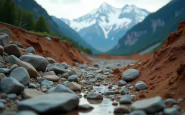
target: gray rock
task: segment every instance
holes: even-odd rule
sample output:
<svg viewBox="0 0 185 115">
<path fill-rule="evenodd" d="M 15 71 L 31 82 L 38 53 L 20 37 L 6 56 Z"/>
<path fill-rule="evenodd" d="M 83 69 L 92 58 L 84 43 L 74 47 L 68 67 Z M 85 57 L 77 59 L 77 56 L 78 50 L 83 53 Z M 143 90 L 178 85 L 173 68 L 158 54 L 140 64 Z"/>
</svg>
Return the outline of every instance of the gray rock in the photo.
<svg viewBox="0 0 185 115">
<path fill-rule="evenodd" d="M 37 89 L 24 89 L 23 93 L 23 97 L 27 99 L 27 98 L 31 98 L 36 97 L 42 95 L 44 95 L 44 93 L 36 90 Z"/>
<path fill-rule="evenodd" d="M 55 75 L 46 75 L 42 77 L 44 78 L 51 81 L 56 82 L 59 80 L 59 77 Z"/>
<path fill-rule="evenodd" d="M 37 85 L 33 83 L 29 83 L 28 87 L 31 88 L 37 88 L 38 86 Z"/>
<path fill-rule="evenodd" d="M 78 110 L 92 110 L 94 107 L 90 105 L 86 104 L 82 105 L 80 105 L 78 106 Z"/>
<path fill-rule="evenodd" d="M 40 85 L 49 87 L 52 86 L 54 83 L 53 82 L 48 80 L 45 80 L 40 83 L 42 84 Z"/>
<path fill-rule="evenodd" d="M 97 74 L 96 76 L 96 80 L 103 80 L 103 78 L 101 74 Z"/>
<path fill-rule="evenodd" d="M 49 63 L 55 63 L 57 62 L 53 59 L 49 57 L 46 58 Z"/>
<path fill-rule="evenodd" d="M 68 81 L 73 82 L 71 81 L 78 82 L 79 80 L 79 79 L 78 75 L 71 75 L 68 79 Z"/>
<path fill-rule="evenodd" d="M 33 53 L 34 54 L 35 53 L 35 49 L 31 46 L 32 47 L 28 47 L 25 51 L 28 53 Z"/>
<path fill-rule="evenodd" d="M 103 99 L 103 98 L 102 94 L 94 92 L 90 92 L 87 96 L 87 99 L 96 99 L 94 100 L 99 99 Z"/>
<path fill-rule="evenodd" d="M 22 90 L 23 92 L 24 86 L 25 85 L 23 85 L 18 81 L 15 79 L 11 77 L 7 77 L 9 78 L 3 78 L 5 79 L 1 80 L 1 88 L 4 93 L 16 93 L 16 94 L 21 92 Z"/>
<path fill-rule="evenodd" d="M 20 62 L 19 58 L 15 57 L 17 56 L 11 55 L 5 58 L 5 60 L 6 62 L 12 64 L 16 64 L 19 60 Z"/>
<path fill-rule="evenodd" d="M 97 81 L 95 79 L 91 79 L 88 81 L 88 85 L 89 83 L 90 85 L 95 83 Z"/>
<path fill-rule="evenodd" d="M 69 88 L 74 91 L 81 91 L 81 85 L 75 82 L 71 82 L 68 84 L 68 88 Z"/>
<path fill-rule="evenodd" d="M 45 71 L 48 64 L 48 63 L 47 59 L 41 56 L 35 55 L 22 55 L 20 58 L 20 60 L 30 63 L 33 67 L 36 67 L 34 68 L 38 71 Z"/>
<path fill-rule="evenodd" d="M 4 51 L 9 55 L 15 55 L 13 56 L 20 57 L 22 55 L 20 50 L 19 49 L 17 45 L 11 44 L 9 45 L 8 45 L 4 47 Z"/>
<path fill-rule="evenodd" d="M 93 73 L 86 73 L 88 74 L 84 77 L 87 78 L 94 78 L 95 77 Z"/>
<path fill-rule="evenodd" d="M 161 111 L 165 108 L 165 105 L 161 97 L 155 97 L 153 98 L 147 99 L 134 102 L 131 106 L 131 109 L 134 110 L 143 110 L 148 113 L 153 113 Z"/>
<path fill-rule="evenodd" d="M 2 47 L 9 45 L 10 43 L 10 39 L 8 34 L 6 33 L 1 33 L 0 38 L 0 45 L 4 46 Z"/>
<path fill-rule="evenodd" d="M 38 114 L 32 111 L 19 111 L 17 115 L 38 115 Z"/>
<path fill-rule="evenodd" d="M 10 74 L 10 77 L 13 77 L 14 78 L 24 85 L 28 85 L 30 81 L 30 77 L 29 74 L 25 68 L 21 67 L 19 67 L 15 68 Z"/>
<path fill-rule="evenodd" d="M 6 103 L 8 102 L 4 99 L 0 99 L 0 103 Z"/>
<path fill-rule="evenodd" d="M 18 103 L 18 108 L 21 110 L 32 110 L 38 113 L 46 113 L 63 112 L 67 112 L 74 109 L 78 106 L 79 102 L 79 99 L 77 95 L 68 93 L 50 93 L 52 94 L 43 95 L 33 98 L 29 99 L 19 102 Z"/>
<path fill-rule="evenodd" d="M 129 93 L 127 88 L 123 87 L 125 88 L 120 89 L 119 93 L 123 95 L 124 95 Z"/>
<path fill-rule="evenodd" d="M 3 68 L 3 65 L 1 61 L 0 64 L 0 68 Z"/>
<path fill-rule="evenodd" d="M 121 104 L 131 104 L 132 102 L 132 97 L 131 96 L 127 94 L 127 95 L 122 96 L 119 102 Z"/>
<path fill-rule="evenodd" d="M 4 48 L 0 45 L 0 55 L 3 56 L 4 52 Z"/>
<path fill-rule="evenodd" d="M 129 113 L 129 108 L 126 106 L 119 106 L 121 107 L 117 107 L 114 109 L 114 113 L 118 114 L 116 113 L 121 114 Z"/>
<path fill-rule="evenodd" d="M 135 85 L 136 90 L 146 90 L 147 89 L 147 85 L 142 81 L 138 81 Z"/>
<path fill-rule="evenodd" d="M 63 92 L 67 93 L 71 93 L 74 94 L 74 92 L 70 89 L 64 85 L 58 84 L 57 86 L 52 88 L 48 90 L 48 93 L 52 93 L 56 92 L 65 93 Z"/>
<path fill-rule="evenodd" d="M 11 44 L 14 44 L 21 48 L 24 48 L 24 45 L 21 43 L 17 41 L 12 41 Z"/>
<path fill-rule="evenodd" d="M 7 68 L 0 68 L 0 73 L 4 73 L 6 75 L 10 74 L 11 70 Z"/>
<path fill-rule="evenodd" d="M 68 86 L 70 82 L 69 81 L 65 81 L 64 83 L 63 81 L 63 85 Z"/>
<path fill-rule="evenodd" d="M 132 81 L 136 79 L 140 74 L 138 70 L 134 69 L 129 69 L 125 71 L 124 71 L 122 75 L 122 79 L 126 81 Z"/>
<path fill-rule="evenodd" d="M 106 91 L 105 90 L 104 95 L 114 95 L 114 91 L 110 90 Z"/>
<path fill-rule="evenodd" d="M 170 104 L 175 105 L 173 104 L 177 104 L 177 101 L 171 98 L 166 99 L 164 102 L 166 105 Z"/>
<path fill-rule="evenodd" d="M 45 80 L 47 79 L 43 78 L 39 77 L 40 78 L 37 78 L 38 83 L 40 83 L 40 84 Z"/>
<path fill-rule="evenodd" d="M 144 112 L 146 111 L 139 110 L 137 110 L 132 112 L 128 115 L 148 115 Z"/>
<path fill-rule="evenodd" d="M 165 108 L 164 111 L 164 115 L 179 115 L 178 109 L 176 108 Z"/>
<path fill-rule="evenodd" d="M 118 86 L 122 86 L 127 84 L 127 82 L 123 80 L 121 80 L 118 82 Z"/>
<path fill-rule="evenodd" d="M 57 74 L 62 74 L 66 72 L 65 67 L 61 64 L 55 63 L 53 64 L 49 64 L 47 67 L 48 72 L 49 71 L 53 71 Z"/>
<path fill-rule="evenodd" d="M 9 94 L 6 96 L 10 99 L 16 99 L 17 97 L 17 95 L 13 93 Z"/>
<path fill-rule="evenodd" d="M 6 77 L 4 73 L 0 73 L 0 81 Z"/>
<path fill-rule="evenodd" d="M 0 110 L 4 110 L 5 109 L 5 105 L 2 103 L 0 103 Z"/>
<path fill-rule="evenodd" d="M 60 63 L 62 64 L 60 65 L 64 67 L 64 69 L 68 69 L 69 66 L 68 65 L 66 62 L 62 62 L 64 63 Z"/>
</svg>

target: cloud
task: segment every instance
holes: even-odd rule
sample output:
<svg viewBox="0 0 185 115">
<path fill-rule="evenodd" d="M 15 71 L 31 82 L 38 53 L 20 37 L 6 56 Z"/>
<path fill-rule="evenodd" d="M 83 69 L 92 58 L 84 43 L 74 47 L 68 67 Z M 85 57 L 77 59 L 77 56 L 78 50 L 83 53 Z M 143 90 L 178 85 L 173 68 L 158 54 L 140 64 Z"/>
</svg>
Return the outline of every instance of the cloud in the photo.
<svg viewBox="0 0 185 115">
<path fill-rule="evenodd" d="M 106 2 L 111 5 L 115 7 L 120 8 L 127 4 L 134 4 L 138 7 L 143 8 L 151 12 L 154 12 L 169 2 L 171 0 L 35 0 L 44 8 L 45 8 L 50 15 L 53 15 L 59 18 L 64 17 L 62 18 L 74 19 L 86 14 L 91 11 L 98 7 L 104 2 Z"/>
</svg>

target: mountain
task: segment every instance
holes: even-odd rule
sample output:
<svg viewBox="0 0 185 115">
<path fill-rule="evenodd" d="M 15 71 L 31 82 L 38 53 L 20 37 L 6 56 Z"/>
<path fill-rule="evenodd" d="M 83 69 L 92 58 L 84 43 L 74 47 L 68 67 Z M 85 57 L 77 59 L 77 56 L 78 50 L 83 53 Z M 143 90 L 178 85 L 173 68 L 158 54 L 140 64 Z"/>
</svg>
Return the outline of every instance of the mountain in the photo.
<svg viewBox="0 0 185 115">
<path fill-rule="evenodd" d="M 49 25 L 49 26 L 53 33 L 55 33 L 59 35 L 66 36 L 75 41 L 75 42 L 72 42 L 76 44 L 76 42 L 81 45 L 82 46 L 76 46 L 79 47 L 83 46 L 85 48 L 90 48 L 95 52 L 97 53 L 98 51 L 94 49 L 93 48 L 92 46 L 88 44 L 76 33 L 67 25 L 61 22 L 61 23 L 62 24 L 58 25 L 47 12 L 47 11 L 34 0 L 12 0 L 15 2 L 16 6 L 23 9 L 27 11 L 29 11 L 33 13 L 35 18 L 37 18 L 41 15 L 43 15 L 47 21 Z M 63 26 L 65 27 L 62 27 Z"/>
<path fill-rule="evenodd" d="M 86 48 L 90 48 L 93 52 L 95 54 L 97 54 L 101 52 L 95 49 L 82 38 L 81 37 L 78 33 L 71 28 L 65 23 L 60 19 L 56 18 L 57 17 L 52 16 L 52 18 L 58 25 L 61 30 L 62 31 L 67 35 L 69 35 L 67 36 L 75 41 L 78 41 L 79 45 L 81 45 Z"/>
<path fill-rule="evenodd" d="M 85 15 L 77 19 L 72 20 L 68 20 L 63 18 L 60 20 L 62 20 L 72 28 L 78 32 L 83 38 L 95 48 L 102 51 L 106 51 L 109 49 L 113 48 L 121 37 L 132 27 L 136 24 L 142 21 L 149 13 L 147 10 L 139 8 L 134 5 L 126 5 L 122 8 L 115 8 L 110 5 L 106 3 L 103 3 L 100 7 Z"/>
<path fill-rule="evenodd" d="M 185 20 L 185 1 L 183 0 L 173 0 L 163 7 L 156 12 L 151 14 L 146 18 L 145 17 L 144 21 L 136 25 L 131 29 L 120 39 L 118 43 L 114 48 L 107 52 L 107 53 L 115 55 L 130 55 L 136 53 L 140 53 L 149 48 L 152 51 L 151 46 L 154 50 L 157 47 L 164 42 L 169 34 L 170 33 L 174 31 L 175 31 L 179 21 Z M 157 46 L 155 47 L 152 46 Z"/>
</svg>

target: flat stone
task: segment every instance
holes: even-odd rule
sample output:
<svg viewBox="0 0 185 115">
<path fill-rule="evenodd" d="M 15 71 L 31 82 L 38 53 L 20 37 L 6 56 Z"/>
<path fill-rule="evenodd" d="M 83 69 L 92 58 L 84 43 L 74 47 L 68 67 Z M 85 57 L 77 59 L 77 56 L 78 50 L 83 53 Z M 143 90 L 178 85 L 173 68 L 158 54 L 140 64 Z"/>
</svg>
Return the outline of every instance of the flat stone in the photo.
<svg viewBox="0 0 185 115">
<path fill-rule="evenodd" d="M 146 112 L 147 113 L 153 113 L 158 112 L 164 109 L 165 107 L 165 105 L 161 97 L 155 97 L 153 98 L 147 99 L 134 102 L 131 106 L 131 109 L 134 110 L 142 110 Z"/>
<path fill-rule="evenodd" d="M 13 93 L 9 94 L 6 96 L 10 99 L 16 99 L 17 97 L 17 95 Z"/>
<path fill-rule="evenodd" d="M 25 85 L 23 85 L 18 81 L 15 79 L 11 77 L 7 77 L 9 78 L 5 78 L 1 80 L 1 88 L 4 93 L 16 93 L 16 94 L 21 92 L 22 90 L 23 92 L 24 86 Z"/>
<path fill-rule="evenodd" d="M 82 105 L 80 105 L 78 106 L 78 110 L 91 110 L 95 108 L 90 105 L 86 104 Z"/>
<path fill-rule="evenodd" d="M 10 38 L 8 34 L 3 32 L 2 34 L 1 32 L 0 39 L 0 45 L 4 46 L 2 47 L 9 45 L 10 43 Z"/>
<path fill-rule="evenodd" d="M 57 86 L 52 88 L 48 90 L 48 93 L 52 93 L 56 92 L 60 93 L 58 92 L 63 93 L 70 93 L 74 94 L 74 92 L 70 89 L 64 85 L 58 84 Z"/>
<path fill-rule="evenodd" d="M 171 105 L 177 104 L 177 101 L 171 98 L 169 98 L 165 100 L 165 104 L 168 105 L 169 104 L 173 104 Z"/>
<path fill-rule="evenodd" d="M 101 74 L 97 74 L 96 76 L 96 80 L 103 80 L 103 78 Z"/>
<path fill-rule="evenodd" d="M 38 86 L 37 85 L 33 83 L 29 83 L 28 87 L 31 88 L 37 88 Z"/>
<path fill-rule="evenodd" d="M 27 98 L 25 99 L 30 98 L 37 97 L 38 96 L 46 94 L 35 89 L 24 89 L 23 94 L 24 98 Z"/>
<path fill-rule="evenodd" d="M 18 106 L 19 110 L 32 110 L 38 113 L 47 113 L 62 112 L 66 112 L 70 111 L 74 109 L 78 106 L 79 102 L 79 99 L 77 95 L 76 94 L 64 93 L 53 93 L 49 94 L 43 95 L 37 97 L 25 100 L 18 102 Z"/>
<path fill-rule="evenodd" d="M 14 78 L 24 85 L 28 85 L 30 81 L 30 77 L 29 74 L 25 68 L 21 67 L 19 67 L 15 68 L 10 74 L 10 77 L 13 77 Z"/>
<path fill-rule="evenodd" d="M 57 75 L 46 75 L 42 77 L 44 78 L 51 81 L 56 82 L 60 79 L 59 78 Z"/>
<path fill-rule="evenodd" d="M 138 70 L 134 69 L 129 69 L 125 71 L 124 71 L 122 75 L 122 79 L 126 81 L 132 81 L 136 79 L 140 74 Z"/>
</svg>

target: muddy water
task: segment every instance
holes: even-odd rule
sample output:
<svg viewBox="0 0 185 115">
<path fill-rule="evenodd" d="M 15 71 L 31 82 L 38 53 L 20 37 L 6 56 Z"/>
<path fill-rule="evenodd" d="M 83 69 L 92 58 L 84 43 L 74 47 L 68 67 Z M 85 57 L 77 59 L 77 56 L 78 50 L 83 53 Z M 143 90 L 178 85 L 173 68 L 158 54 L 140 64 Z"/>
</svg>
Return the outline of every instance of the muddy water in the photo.
<svg viewBox="0 0 185 115">
<path fill-rule="evenodd" d="M 75 110 L 71 112 L 64 114 L 61 115 L 114 115 L 113 110 L 114 112 L 114 108 L 117 107 L 112 105 L 112 101 L 111 100 L 107 98 L 103 98 L 103 100 L 91 100 L 84 98 L 84 95 L 83 97 L 84 94 L 82 94 L 82 98 L 80 98 L 80 104 L 78 105 L 88 104 L 94 107 L 94 109 L 90 111 L 83 111 Z M 98 87 L 94 87 L 94 90 L 96 90 L 96 92 L 102 92 L 102 93 L 107 90 L 108 90 L 106 86 L 102 86 Z"/>
</svg>

